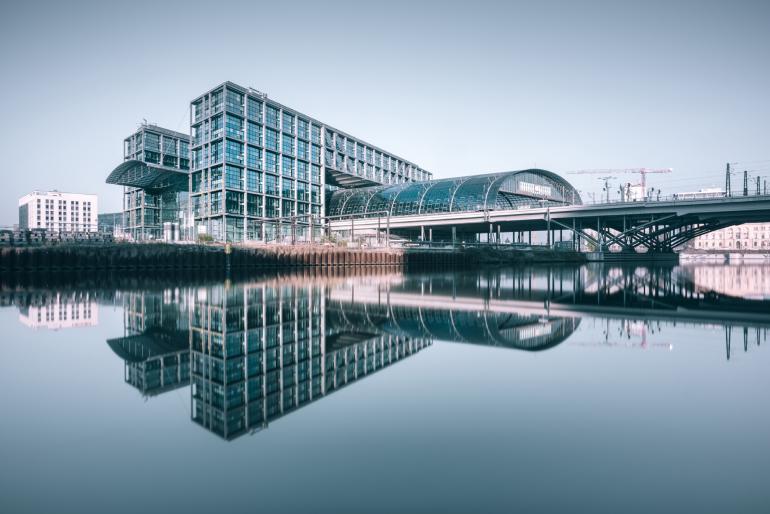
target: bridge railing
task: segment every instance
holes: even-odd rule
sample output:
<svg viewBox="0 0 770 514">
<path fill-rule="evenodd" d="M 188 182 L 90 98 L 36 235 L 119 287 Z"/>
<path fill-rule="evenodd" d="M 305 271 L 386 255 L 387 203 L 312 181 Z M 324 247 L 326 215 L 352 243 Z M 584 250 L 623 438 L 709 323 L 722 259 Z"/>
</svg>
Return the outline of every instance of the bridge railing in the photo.
<svg viewBox="0 0 770 514">
<path fill-rule="evenodd" d="M 667 195 L 656 195 L 639 199 L 634 199 L 630 200 L 614 198 L 589 201 L 584 200 L 582 205 L 636 204 L 643 203 L 674 202 L 685 202 L 711 200 L 724 201 L 726 202 L 731 200 L 745 198 L 752 198 L 763 199 L 770 198 L 770 193 L 767 194 L 763 192 L 759 194 L 753 193 L 744 195 L 742 192 L 740 194 L 734 193 L 727 195 L 723 193 L 718 194 L 704 193 L 700 194 L 696 193 L 675 193 Z"/>
</svg>

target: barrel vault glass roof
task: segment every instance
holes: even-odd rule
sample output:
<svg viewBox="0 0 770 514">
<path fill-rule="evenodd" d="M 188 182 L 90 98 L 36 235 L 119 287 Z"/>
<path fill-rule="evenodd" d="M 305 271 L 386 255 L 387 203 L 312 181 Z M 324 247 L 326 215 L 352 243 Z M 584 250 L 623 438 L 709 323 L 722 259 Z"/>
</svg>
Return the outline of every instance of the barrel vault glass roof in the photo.
<svg viewBox="0 0 770 514">
<path fill-rule="evenodd" d="M 542 169 L 523 170 L 401 184 L 335 191 L 329 200 L 327 214 L 331 216 L 346 215 L 383 215 L 387 212 L 391 216 L 455 212 L 514 209 L 529 206 L 572 204 L 580 204 L 581 200 L 577 190 L 559 175 Z"/>
</svg>

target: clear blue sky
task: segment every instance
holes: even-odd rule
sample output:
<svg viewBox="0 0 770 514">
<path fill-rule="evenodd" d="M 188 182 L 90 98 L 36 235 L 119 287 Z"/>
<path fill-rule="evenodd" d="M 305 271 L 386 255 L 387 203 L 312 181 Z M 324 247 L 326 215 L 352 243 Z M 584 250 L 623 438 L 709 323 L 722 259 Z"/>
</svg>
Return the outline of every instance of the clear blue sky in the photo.
<svg viewBox="0 0 770 514">
<path fill-rule="evenodd" d="M 135 1 L 129 2 L 4 2 L 0 8 L 0 30 L 2 186 L 0 190 L 0 226 L 17 222 L 17 198 L 34 188 L 99 193 L 101 212 L 120 210 L 120 188 L 103 183 L 107 173 L 122 160 L 122 141 L 143 119 L 187 133 L 189 100 L 225 79 L 260 89 L 277 100 L 420 164 L 440 177 L 537 166 L 559 172 L 587 168 L 674 167 L 674 174 L 653 176 L 650 184 L 669 192 L 723 184 L 724 162 L 741 161 L 756 174 L 770 177 L 770 1 L 451 2 L 209 2 Z M 594 175 L 566 176 L 581 189 L 598 191 L 600 184 Z"/>
</svg>

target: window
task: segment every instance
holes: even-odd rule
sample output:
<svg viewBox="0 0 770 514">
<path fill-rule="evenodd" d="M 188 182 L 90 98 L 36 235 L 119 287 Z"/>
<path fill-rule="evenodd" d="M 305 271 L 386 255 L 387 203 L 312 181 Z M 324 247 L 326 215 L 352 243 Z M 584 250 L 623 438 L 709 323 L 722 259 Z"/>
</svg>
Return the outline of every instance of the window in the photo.
<svg viewBox="0 0 770 514">
<path fill-rule="evenodd" d="M 243 144 L 235 141 L 227 140 L 226 143 L 226 160 L 229 162 L 239 164 L 243 164 Z"/>
<path fill-rule="evenodd" d="M 262 173 L 258 171 L 251 170 L 247 170 L 247 188 L 249 191 L 260 192 L 262 191 Z"/>
<path fill-rule="evenodd" d="M 226 212 L 230 214 L 243 214 L 243 201 L 244 193 L 232 191 L 226 191 L 226 197 L 225 204 Z"/>
<path fill-rule="evenodd" d="M 210 172 L 211 184 L 212 189 L 222 189 L 222 166 L 216 166 L 218 167 L 211 168 Z"/>
<path fill-rule="evenodd" d="M 268 128 L 266 131 L 266 147 L 271 150 L 278 151 L 279 149 L 278 132 L 274 130 Z"/>
<path fill-rule="evenodd" d="M 160 152 L 160 137 L 158 134 L 147 132 L 145 135 L 145 150 L 149 150 L 157 152 Z"/>
<path fill-rule="evenodd" d="M 191 182 L 192 192 L 200 192 L 202 184 L 202 172 L 198 172 L 192 173 L 191 178 Z"/>
<path fill-rule="evenodd" d="M 282 175 L 287 176 L 294 176 L 294 159 L 287 156 L 282 156 Z"/>
<path fill-rule="evenodd" d="M 311 142 L 315 144 L 320 145 L 321 143 L 321 131 L 320 127 L 314 124 L 311 127 Z"/>
<path fill-rule="evenodd" d="M 247 214 L 250 216 L 262 216 L 262 197 L 258 195 L 249 194 L 247 197 Z"/>
<path fill-rule="evenodd" d="M 293 199 L 294 197 L 295 184 L 293 179 L 285 177 L 281 180 L 282 184 L 282 188 L 281 193 L 284 198 L 288 198 Z"/>
<path fill-rule="evenodd" d="M 278 191 L 278 177 L 270 174 L 265 174 L 265 192 L 266 194 L 278 196 L 279 192 Z"/>
<path fill-rule="evenodd" d="M 222 141 L 218 141 L 211 144 L 211 163 L 214 164 L 221 162 L 222 158 Z"/>
<path fill-rule="evenodd" d="M 247 148 L 247 166 L 253 168 L 258 169 L 262 169 L 262 154 L 260 149 L 249 146 Z"/>
<path fill-rule="evenodd" d="M 261 126 L 256 124 L 252 122 L 248 122 L 247 129 L 247 141 L 252 144 L 262 145 L 262 131 Z"/>
<path fill-rule="evenodd" d="M 271 127 L 277 129 L 279 128 L 279 110 L 275 107 L 267 105 L 266 118 L 266 124 Z"/>
<path fill-rule="evenodd" d="M 232 115 L 228 114 L 226 118 L 226 136 L 238 139 L 243 139 L 243 121 L 239 118 Z"/>
<path fill-rule="evenodd" d="M 297 177 L 302 180 L 308 180 L 308 165 L 306 162 L 302 161 L 297 161 Z"/>
<path fill-rule="evenodd" d="M 311 145 L 311 162 L 316 163 L 320 164 L 320 146 L 315 145 Z"/>
<path fill-rule="evenodd" d="M 297 182 L 297 200 L 302 201 L 307 201 L 309 200 L 308 196 L 309 192 L 308 185 L 303 182 Z"/>
<path fill-rule="evenodd" d="M 249 119 L 261 123 L 262 121 L 262 102 L 254 99 L 255 98 L 248 97 L 247 104 L 248 104 L 247 111 L 247 115 Z"/>
<path fill-rule="evenodd" d="M 272 218 L 280 217 L 279 202 L 278 198 L 266 197 L 265 200 L 265 217 Z"/>
<path fill-rule="evenodd" d="M 301 138 L 307 140 L 309 137 L 309 125 L 308 121 L 300 118 L 297 118 L 297 135 Z"/>
<path fill-rule="evenodd" d="M 294 132 L 294 120 L 295 120 L 294 116 L 284 111 L 283 116 L 282 131 L 291 134 L 295 133 Z"/>
<path fill-rule="evenodd" d="M 307 160 L 308 158 L 308 144 L 307 142 L 302 140 L 298 140 L 297 143 L 297 157 Z"/>
<path fill-rule="evenodd" d="M 222 137 L 223 129 L 223 117 L 220 115 L 212 118 L 210 124 L 211 136 L 213 140 L 217 138 Z"/>
<path fill-rule="evenodd" d="M 228 189 L 243 189 L 243 169 L 232 166 L 228 165 L 227 164 L 225 172 L 225 187 Z"/>
<path fill-rule="evenodd" d="M 210 202 L 211 208 L 210 210 L 211 214 L 216 214 L 221 212 L 221 191 L 212 192 L 210 196 L 211 198 Z"/>
<path fill-rule="evenodd" d="M 314 183 L 319 184 L 321 179 L 320 174 L 320 166 L 316 165 L 311 165 L 311 181 Z"/>
<path fill-rule="evenodd" d="M 282 150 L 284 154 L 290 155 L 294 155 L 294 139 L 291 135 L 284 133 L 282 136 Z"/>
<path fill-rule="evenodd" d="M 239 92 L 228 89 L 226 95 L 226 105 L 227 109 L 238 114 L 243 114 L 243 94 L 239 93 Z"/>
<path fill-rule="evenodd" d="M 271 172 L 278 173 L 278 155 L 274 153 L 270 152 L 265 152 L 265 167 L 266 171 Z"/>
<path fill-rule="evenodd" d="M 346 149 L 347 155 L 351 157 L 355 157 L 355 151 L 356 145 L 354 141 L 350 139 L 349 138 L 346 142 Z"/>
<path fill-rule="evenodd" d="M 223 95 L 223 90 L 219 89 L 211 93 L 211 98 L 212 112 L 217 113 L 222 109 Z"/>
<path fill-rule="evenodd" d="M 176 144 L 177 140 L 173 138 L 167 137 L 163 137 L 163 153 L 171 155 L 177 155 L 176 148 Z"/>
<path fill-rule="evenodd" d="M 200 100 L 193 104 L 193 111 L 195 120 L 197 121 L 201 119 L 203 115 L 203 102 L 204 101 Z"/>
<path fill-rule="evenodd" d="M 311 199 L 312 203 L 317 204 L 321 203 L 320 202 L 320 186 L 316 185 L 312 185 L 311 188 Z"/>
<path fill-rule="evenodd" d="M 293 201 L 283 200 L 282 205 L 282 216 L 287 217 L 293 216 L 295 214 L 294 209 L 294 203 Z"/>
</svg>

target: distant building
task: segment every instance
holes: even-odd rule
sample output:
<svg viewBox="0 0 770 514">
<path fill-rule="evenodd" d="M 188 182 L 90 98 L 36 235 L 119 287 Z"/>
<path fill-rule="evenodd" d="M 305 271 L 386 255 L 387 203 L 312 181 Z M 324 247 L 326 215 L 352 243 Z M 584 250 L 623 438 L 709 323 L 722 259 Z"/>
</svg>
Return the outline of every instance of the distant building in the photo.
<svg viewBox="0 0 770 514">
<path fill-rule="evenodd" d="M 44 301 L 19 308 L 19 322 L 33 329 L 43 328 L 55 330 L 71 328 L 94 326 L 98 325 L 98 305 L 94 299 L 88 296 L 77 298 L 72 298 L 58 293 Z"/>
<path fill-rule="evenodd" d="M 97 196 L 92 194 L 70 193 L 55 191 L 35 191 L 19 198 L 19 229 L 42 229 L 58 232 L 96 232 L 98 228 L 97 223 L 98 206 L 97 201 Z"/>
<path fill-rule="evenodd" d="M 712 291 L 723 294 L 746 299 L 770 299 L 770 274 L 766 273 L 765 265 L 728 266 L 700 266 L 686 267 L 683 271 L 689 274 L 690 281 L 699 289 L 703 291 Z"/>
<path fill-rule="evenodd" d="M 746 251 L 770 251 L 770 223 L 750 223 L 721 229 L 698 237 L 692 241 L 691 248 L 698 250 L 739 252 Z"/>
</svg>

